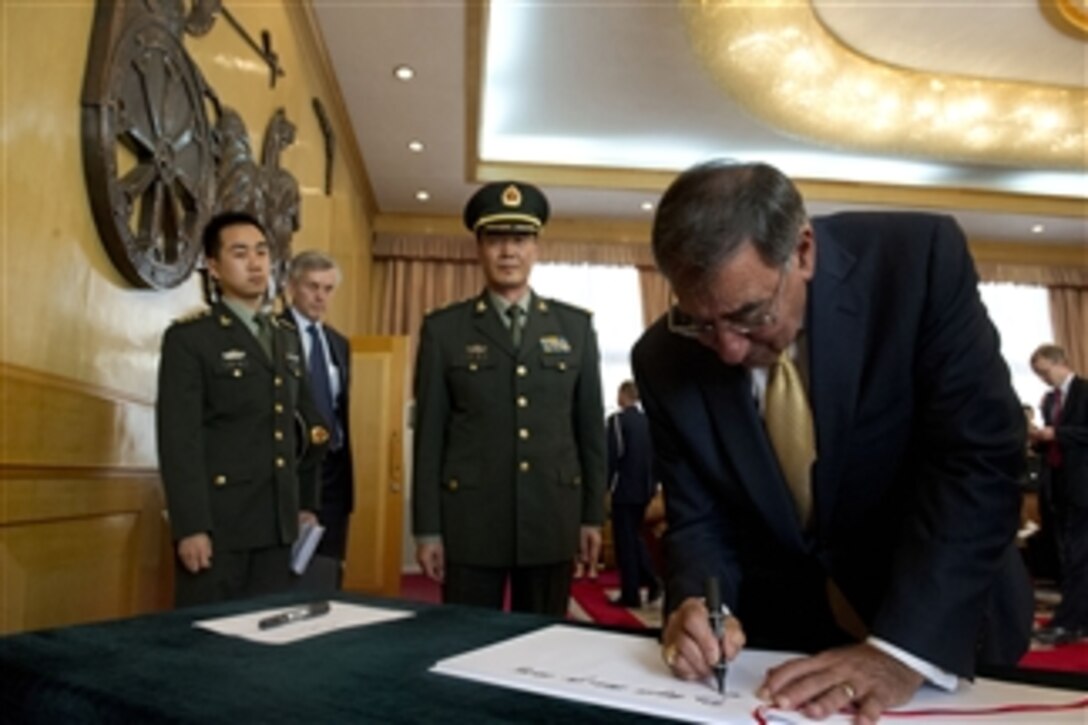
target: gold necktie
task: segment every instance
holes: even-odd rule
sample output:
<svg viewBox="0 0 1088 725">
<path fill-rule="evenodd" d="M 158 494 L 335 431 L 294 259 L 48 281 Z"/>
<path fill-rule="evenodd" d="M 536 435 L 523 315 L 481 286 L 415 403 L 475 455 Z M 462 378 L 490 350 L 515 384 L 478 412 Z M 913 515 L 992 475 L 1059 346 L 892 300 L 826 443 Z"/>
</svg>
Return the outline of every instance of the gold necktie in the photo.
<svg viewBox="0 0 1088 725">
<path fill-rule="evenodd" d="M 811 410 L 797 370 L 787 353 L 783 352 L 779 359 L 771 368 L 765 399 L 765 425 L 773 448 L 780 464 L 780 468 L 792 494 L 802 526 L 807 527 L 811 516 L 812 498 L 810 477 L 812 464 L 816 457 L 815 433 Z"/>
</svg>

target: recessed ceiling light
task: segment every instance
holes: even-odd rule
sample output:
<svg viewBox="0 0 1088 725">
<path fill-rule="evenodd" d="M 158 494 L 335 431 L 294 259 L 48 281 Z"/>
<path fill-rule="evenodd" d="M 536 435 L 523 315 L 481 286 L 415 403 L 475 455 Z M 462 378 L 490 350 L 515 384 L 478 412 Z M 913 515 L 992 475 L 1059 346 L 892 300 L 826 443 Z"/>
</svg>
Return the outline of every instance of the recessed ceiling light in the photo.
<svg viewBox="0 0 1088 725">
<path fill-rule="evenodd" d="M 1036 224 L 1031 227 L 1031 232 L 1034 234 L 1042 234 L 1045 230 L 1045 226 L 1042 224 Z"/>
<path fill-rule="evenodd" d="M 395 67 L 393 70 L 394 77 L 403 81 L 408 81 L 414 78 L 415 73 L 414 69 L 407 65 L 402 64 Z"/>
<path fill-rule="evenodd" d="M 415 193 L 415 197 L 418 201 L 423 202 L 427 202 L 430 198 L 430 194 L 425 190 L 420 190 Z"/>
<path fill-rule="evenodd" d="M 654 207 L 653 203 L 649 201 L 645 201 L 640 204 L 640 208 L 644 211 L 652 211 Z"/>
<path fill-rule="evenodd" d="M 407 145 L 409 150 L 415 153 L 421 153 L 424 149 L 424 145 L 421 141 L 417 140 L 411 140 Z"/>
</svg>

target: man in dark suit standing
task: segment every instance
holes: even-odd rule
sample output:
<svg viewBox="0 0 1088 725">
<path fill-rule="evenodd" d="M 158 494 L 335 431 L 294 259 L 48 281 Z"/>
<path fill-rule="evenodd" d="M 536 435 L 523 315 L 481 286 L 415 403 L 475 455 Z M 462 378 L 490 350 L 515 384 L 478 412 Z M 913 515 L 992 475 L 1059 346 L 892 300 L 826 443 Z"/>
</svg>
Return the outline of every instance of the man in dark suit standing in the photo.
<svg viewBox="0 0 1088 725">
<path fill-rule="evenodd" d="M 325 322 L 330 300 L 341 280 L 341 272 L 334 259 L 318 251 L 305 251 L 295 256 L 290 265 L 288 283 L 291 305 L 285 313 L 298 331 L 315 404 L 328 424 L 330 433 L 329 447 L 321 467 L 322 480 L 318 520 L 325 530 L 316 550 L 315 571 L 330 569 L 336 573 L 334 585 L 339 586 L 342 576 L 342 566 L 346 557 L 349 520 L 354 501 L 353 469 L 349 430 L 350 352 L 348 340 Z"/>
<path fill-rule="evenodd" d="M 223 213 L 207 224 L 203 238 L 205 257 L 217 300 L 204 312 L 171 325 L 165 333 L 160 364 L 156 416 L 159 459 L 177 558 L 175 573 L 175 603 L 182 607 L 290 589 L 289 555 L 301 521 L 313 520 L 318 501 L 318 468 L 329 433 L 314 407 L 304 373 L 302 353 L 292 325 L 272 317 L 266 309 L 270 267 L 269 243 L 258 221 L 246 213 Z"/>
<path fill-rule="evenodd" d="M 1045 426 L 1031 431 L 1032 440 L 1039 450 L 1044 462 L 1043 506 L 1049 506 L 1055 525 L 1061 575 L 1061 601 L 1049 626 L 1035 635 L 1042 643 L 1063 644 L 1088 636 L 1088 381 L 1076 375 L 1068 363 L 1065 351 L 1056 345 L 1042 345 L 1034 352 L 1030 361 L 1034 372 L 1051 388 L 1040 405 Z"/>
<path fill-rule="evenodd" d="M 611 603 L 626 607 L 641 607 L 642 603 L 640 588 L 644 585 L 648 588 L 647 601 L 652 602 L 661 594 L 661 585 L 654 571 L 642 532 L 645 510 L 655 491 L 655 482 L 652 469 L 653 454 L 648 422 L 640 406 L 637 387 L 633 381 L 628 380 L 621 383 L 618 393 L 619 412 L 610 415 L 606 425 L 608 460 L 608 479 L 610 488 L 612 533 L 621 587 L 620 596 Z"/>
<path fill-rule="evenodd" d="M 548 201 L 536 187 L 513 181 L 488 184 L 476 192 L 465 207 L 464 222 L 477 238 L 477 251 L 488 286 L 476 297 L 428 314 L 422 326 L 415 375 L 416 404 L 412 503 L 417 559 L 426 575 L 442 584 L 444 602 L 501 608 L 508 581 L 513 609 L 563 616 L 567 612 L 574 554 L 594 566 L 600 549 L 605 473 L 602 401 L 597 343 L 589 312 L 534 294 L 528 280 L 537 255 L 537 234 L 548 218 Z"/>
<path fill-rule="evenodd" d="M 769 165 L 713 163 L 697 166 L 676 179 L 659 203 L 653 230 L 654 258 L 676 293 L 676 304 L 637 343 L 632 362 L 654 439 L 655 462 L 667 497 L 669 575 L 663 656 L 677 677 L 708 677 L 723 648 L 730 658 L 744 645 L 819 653 L 787 662 L 769 672 L 758 694 L 778 706 L 821 719 L 854 702 L 859 722 L 874 722 L 884 710 L 907 701 L 925 680 L 945 688 L 972 674 L 980 657 L 1012 664 L 1028 645 L 1032 594 L 1014 542 L 1019 512 L 1017 479 L 1023 464 L 1024 420 L 999 351 L 998 338 L 977 293 L 977 279 L 962 233 L 950 218 L 923 214 L 843 214 L 810 222 L 794 183 Z M 709 577 L 717 578 L 730 615 L 720 640 L 712 634 L 702 596 Z"/>
</svg>

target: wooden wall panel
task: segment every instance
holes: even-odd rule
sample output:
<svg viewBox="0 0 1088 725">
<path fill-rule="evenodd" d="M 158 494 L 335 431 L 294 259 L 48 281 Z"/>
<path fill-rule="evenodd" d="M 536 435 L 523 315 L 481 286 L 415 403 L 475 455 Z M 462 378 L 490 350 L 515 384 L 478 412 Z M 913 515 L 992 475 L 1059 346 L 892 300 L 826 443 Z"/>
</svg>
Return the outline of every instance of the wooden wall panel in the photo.
<svg viewBox="0 0 1088 725">
<path fill-rule="evenodd" d="M 172 598 L 172 553 L 163 514 L 164 502 L 153 451 L 153 406 L 112 391 L 0 363 L 0 627 L 0 634 L 121 617 L 166 608 Z"/>
</svg>

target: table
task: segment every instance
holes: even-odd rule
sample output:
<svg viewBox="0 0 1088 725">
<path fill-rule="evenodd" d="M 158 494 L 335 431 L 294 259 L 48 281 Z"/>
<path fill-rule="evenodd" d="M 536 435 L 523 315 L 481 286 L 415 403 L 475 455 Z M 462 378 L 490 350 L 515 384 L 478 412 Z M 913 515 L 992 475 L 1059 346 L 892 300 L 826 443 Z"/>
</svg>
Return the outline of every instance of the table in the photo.
<svg viewBox="0 0 1088 725">
<path fill-rule="evenodd" d="M 557 621 L 546 617 L 453 606 L 439 606 L 342 594 L 336 600 L 416 612 L 416 616 L 384 624 L 355 628 L 285 646 L 268 646 L 211 633 L 191 626 L 197 620 L 301 603 L 306 599 L 293 594 L 163 613 L 110 622 L 20 634 L 0 639 L 0 721 L 26 723 L 219 723 L 376 722 L 397 723 L 452 722 L 468 725 L 480 723 L 661 723 L 655 718 L 489 686 L 428 672 L 437 660 L 541 628 Z M 988 674 L 1020 679 L 1015 671 Z M 1083 677 L 1065 684 L 1083 685 Z"/>
</svg>

